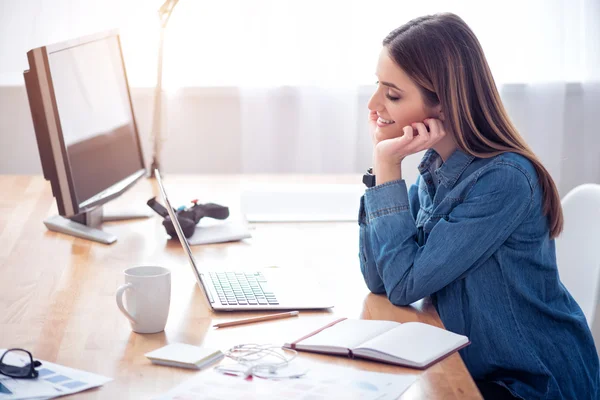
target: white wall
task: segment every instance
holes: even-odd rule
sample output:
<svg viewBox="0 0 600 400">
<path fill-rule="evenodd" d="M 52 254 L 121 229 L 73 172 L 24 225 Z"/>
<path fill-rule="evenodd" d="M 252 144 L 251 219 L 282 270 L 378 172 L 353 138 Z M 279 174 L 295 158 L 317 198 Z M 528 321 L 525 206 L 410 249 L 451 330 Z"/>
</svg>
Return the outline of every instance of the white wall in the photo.
<svg viewBox="0 0 600 400">
<path fill-rule="evenodd" d="M 194 95 L 181 94 L 176 101 L 166 99 L 165 123 L 169 126 L 164 147 L 164 168 L 170 172 L 204 173 L 227 173 L 240 172 L 239 123 L 239 100 L 233 89 L 207 89 L 195 91 Z M 0 174 L 38 174 L 42 172 L 26 91 L 23 85 L 12 87 L 0 87 Z M 151 89 L 133 88 L 132 95 L 137 123 L 143 143 L 146 161 L 150 163 L 151 140 L 150 136 L 153 98 Z"/>
<path fill-rule="evenodd" d="M 238 173 L 245 172 L 242 168 L 242 146 L 239 91 L 235 88 L 190 88 L 180 90 L 175 94 L 165 94 L 163 123 L 166 129 L 162 158 L 162 165 L 167 172 L 182 173 Z M 31 174 L 42 173 L 25 86 L 0 87 L 0 173 L 11 174 Z M 150 164 L 152 140 L 150 136 L 153 107 L 153 90 L 146 88 L 131 88 L 135 114 L 143 145 L 146 162 Z M 366 120 L 364 127 L 365 136 L 358 141 L 362 150 L 359 155 L 349 154 L 348 158 L 360 158 L 360 167 L 341 172 L 361 172 L 370 165 L 370 141 L 366 134 Z M 361 109 L 366 109 L 367 94 L 358 99 Z M 283 172 L 279 169 L 265 165 L 264 170 L 270 172 Z M 340 172 L 323 170 L 319 172 Z M 312 172 L 308 169 L 299 172 Z M 295 104 L 290 101 L 290 108 Z"/>
<path fill-rule="evenodd" d="M 156 33 L 156 10 L 163 0 L 92 0 L 83 2 L 78 0 L 0 0 L 0 173 L 32 174 L 42 173 L 21 72 L 27 68 L 26 50 L 118 26 L 130 41 L 123 41 L 128 71 L 138 71 L 130 76 L 134 106 L 148 164 L 150 160 L 150 126 L 152 118 L 152 90 L 136 87 L 154 81 L 136 79 L 155 70 Z M 238 88 L 187 88 L 167 97 L 165 117 L 166 131 L 162 165 L 166 171 L 176 173 L 303 172 L 350 172 L 361 173 L 371 164 L 371 150 L 365 121 L 358 120 L 352 132 L 342 132 L 334 138 L 317 142 L 320 160 L 341 151 L 330 144 L 345 140 L 355 148 L 342 165 L 336 157 L 329 163 L 305 165 L 304 159 L 289 167 L 285 159 L 291 152 L 289 147 L 303 139 L 307 131 L 295 135 L 288 129 L 287 149 L 280 151 L 283 162 L 257 166 L 254 160 L 268 161 L 277 157 L 255 157 L 261 150 L 254 151 L 244 159 L 244 142 L 255 141 L 260 150 L 260 132 L 255 136 L 242 131 L 240 118 L 243 113 Z M 501 95 L 514 122 L 553 175 L 563 195 L 575 185 L 586 182 L 600 182 L 600 136 L 596 115 L 600 106 L 600 87 L 591 87 L 588 81 L 585 94 L 579 84 L 558 87 L 526 85 L 501 85 Z M 529 54 L 528 46 L 518 46 L 514 34 L 512 41 L 492 30 L 483 29 L 476 15 L 490 16 L 467 1 L 446 6 L 470 17 L 488 49 L 502 48 L 509 53 L 489 52 L 491 62 L 508 54 L 525 51 Z M 597 1 L 583 1 L 576 2 L 558 2 L 549 8 L 578 15 L 581 4 L 588 4 L 587 14 L 591 20 L 598 14 Z M 210 57 L 194 48 L 192 52 L 206 65 L 218 66 L 228 71 L 241 69 L 235 63 L 226 64 L 212 52 Z M 508 63 L 517 71 L 532 67 L 536 74 L 545 72 L 534 66 L 562 64 L 529 60 L 522 55 Z M 555 36 L 539 37 L 534 35 L 527 40 L 538 40 L 553 57 L 561 57 L 564 45 L 558 49 L 547 44 Z M 406 161 L 404 173 L 408 181 L 416 179 L 419 154 Z M 358 91 L 356 110 L 365 110 L 371 87 L 363 86 Z M 588 31 L 575 31 L 561 25 L 560 29 L 570 38 L 577 33 L 583 39 L 597 37 Z M 279 111 L 284 115 L 298 115 L 293 97 Z M 591 39 L 591 50 L 583 55 L 590 60 L 599 58 L 598 44 Z M 196 32 L 188 25 L 197 25 L 197 20 L 178 25 L 176 18 L 172 27 L 178 26 L 193 37 Z M 203 16 L 210 15 L 199 2 L 193 12 Z M 581 57 L 565 56 L 558 61 L 581 61 Z M 555 15 L 547 21 L 562 21 L 562 13 Z M 328 119 L 326 129 L 319 130 L 318 135 L 326 134 L 331 123 Z M 390 16 L 388 23 L 398 24 L 396 16 Z M 590 71 L 597 71 L 596 64 L 589 62 Z M 211 37 L 202 37 L 212 44 L 218 42 Z M 215 45 L 221 50 L 230 53 L 227 47 Z M 360 29 L 358 37 L 368 34 Z M 566 80 L 570 75 L 558 74 Z M 137 44 L 127 48 L 127 43 Z M 311 138 L 310 145 L 317 141 Z"/>
<path fill-rule="evenodd" d="M 165 171 L 175 173 L 238 173 L 247 172 L 242 169 L 242 144 L 240 120 L 240 103 L 238 90 L 234 88 L 194 88 L 167 95 L 165 124 L 167 128 L 163 153 L 163 167 Z M 556 180 L 562 195 L 577 185 L 586 182 L 600 182 L 600 133 L 588 138 L 581 136 L 584 129 L 584 97 L 579 85 L 568 85 L 562 110 L 543 109 L 543 104 L 529 104 L 526 85 L 503 86 L 501 92 L 503 100 L 513 120 L 525 138 L 539 155 Z M 38 174 L 42 172 L 25 89 L 20 87 L 0 87 L 0 174 Z M 137 121 L 144 146 L 146 163 L 150 164 L 150 130 L 152 111 L 152 89 L 133 88 L 132 94 Z M 533 112 L 538 112 L 556 113 L 564 113 L 563 125 L 567 131 L 566 139 L 549 137 L 538 123 L 531 127 L 529 115 Z M 365 135 L 358 138 L 357 153 L 347 155 L 356 159 L 355 167 L 342 172 L 361 173 L 371 163 L 371 149 L 365 122 L 364 129 Z M 407 161 L 403 169 L 408 182 L 417 178 L 416 168 L 420 155 L 415 155 Z M 586 167 L 580 154 L 590 154 L 590 148 L 597 155 L 591 167 Z M 360 89 L 358 109 L 365 109 L 369 91 Z M 265 170 L 275 173 L 282 172 L 281 166 L 265 166 Z M 552 145 L 561 152 L 549 151 L 550 142 L 562 139 L 562 143 Z M 341 172 L 337 170 L 323 170 L 322 173 Z M 295 172 L 314 172 L 307 166 L 306 171 Z"/>
</svg>

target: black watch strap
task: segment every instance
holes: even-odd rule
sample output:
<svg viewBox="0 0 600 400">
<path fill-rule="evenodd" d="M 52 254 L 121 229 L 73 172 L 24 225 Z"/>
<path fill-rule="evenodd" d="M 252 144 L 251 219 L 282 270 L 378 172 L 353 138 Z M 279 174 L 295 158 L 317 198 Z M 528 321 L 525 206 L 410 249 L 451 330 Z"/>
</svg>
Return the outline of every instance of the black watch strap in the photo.
<svg viewBox="0 0 600 400">
<path fill-rule="evenodd" d="M 365 174 L 363 176 L 363 183 L 369 188 L 376 186 L 376 177 L 373 173 L 372 167 L 371 169 L 370 167 Z"/>
</svg>

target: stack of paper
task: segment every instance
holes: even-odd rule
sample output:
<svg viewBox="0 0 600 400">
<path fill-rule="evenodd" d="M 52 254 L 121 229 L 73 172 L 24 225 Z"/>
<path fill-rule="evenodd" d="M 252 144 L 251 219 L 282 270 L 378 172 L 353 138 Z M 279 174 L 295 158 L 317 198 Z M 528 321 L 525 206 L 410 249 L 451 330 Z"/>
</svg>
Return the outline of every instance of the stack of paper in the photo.
<svg viewBox="0 0 600 400">
<path fill-rule="evenodd" d="M 305 369 L 307 373 L 300 378 L 275 380 L 258 378 L 246 379 L 224 375 L 213 370 L 204 372 L 198 374 L 166 393 L 155 398 L 155 400 L 196 399 L 225 400 L 234 399 L 255 400 L 304 399 L 377 400 L 391 400 L 396 399 L 403 393 L 417 380 L 417 376 L 410 374 L 394 374 L 363 371 L 327 364 L 308 363 L 303 360 L 296 359 L 291 362 L 289 367 Z M 281 375 L 286 375 L 284 370 Z"/>
<path fill-rule="evenodd" d="M 365 191 L 364 185 L 358 184 L 280 184 L 254 185 L 242 191 L 241 200 L 242 211 L 249 222 L 282 222 L 305 221 L 356 221 L 358 217 L 360 200 Z"/>
<path fill-rule="evenodd" d="M 202 219 L 198 225 L 195 228 L 194 234 L 187 240 L 190 245 L 197 245 L 228 242 L 246 239 L 251 237 L 251 234 L 247 224 L 241 221 L 230 220 L 214 220 Z"/>
</svg>

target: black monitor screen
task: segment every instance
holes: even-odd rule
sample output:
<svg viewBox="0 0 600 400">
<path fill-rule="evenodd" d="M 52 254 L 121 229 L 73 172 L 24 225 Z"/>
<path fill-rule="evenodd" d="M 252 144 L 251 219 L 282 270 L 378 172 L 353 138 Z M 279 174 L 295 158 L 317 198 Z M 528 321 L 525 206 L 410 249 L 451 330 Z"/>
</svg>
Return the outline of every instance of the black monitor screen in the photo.
<svg viewBox="0 0 600 400">
<path fill-rule="evenodd" d="M 139 144 L 130 104 L 129 93 L 118 38 L 114 36 L 50 53 L 48 57 L 60 124 L 65 145 L 76 197 L 79 204 L 91 198 L 143 168 Z"/>
</svg>

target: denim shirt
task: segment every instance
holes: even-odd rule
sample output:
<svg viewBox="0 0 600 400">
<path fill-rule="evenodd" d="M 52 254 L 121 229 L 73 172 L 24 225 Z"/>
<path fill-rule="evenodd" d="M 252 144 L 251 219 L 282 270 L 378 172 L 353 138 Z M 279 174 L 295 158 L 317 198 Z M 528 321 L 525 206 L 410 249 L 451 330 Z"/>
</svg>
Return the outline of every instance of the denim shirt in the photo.
<svg viewBox="0 0 600 400">
<path fill-rule="evenodd" d="M 554 240 L 550 240 L 548 219 L 543 214 L 543 196 L 533 164 L 524 157 L 514 153 L 506 153 L 487 159 L 475 158 L 457 149 L 438 169 L 430 166 L 440 164 L 440 157 L 434 150 L 428 150 L 419 166 L 420 176 L 408 191 L 403 179 L 368 188 L 361 200 L 359 216 L 360 234 L 360 265 L 367 286 L 374 293 L 385 294 L 394 305 L 408 305 L 429 295 L 447 330 L 468 336 L 472 344 L 459 351 L 473 379 L 497 382 L 506 387 L 516 396 L 526 399 L 600 399 L 600 377 L 598 356 L 584 314 L 558 278 Z"/>
</svg>

